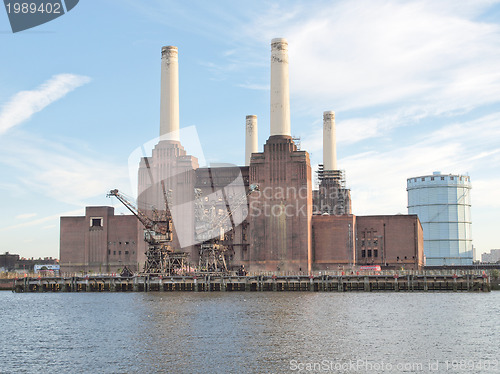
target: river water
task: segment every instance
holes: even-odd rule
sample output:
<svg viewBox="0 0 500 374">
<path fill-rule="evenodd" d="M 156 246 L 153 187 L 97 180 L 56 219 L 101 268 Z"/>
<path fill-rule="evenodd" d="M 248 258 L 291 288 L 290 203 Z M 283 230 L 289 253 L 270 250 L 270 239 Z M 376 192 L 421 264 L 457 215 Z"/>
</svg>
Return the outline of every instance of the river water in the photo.
<svg viewBox="0 0 500 374">
<path fill-rule="evenodd" d="M 480 293 L 349 293 L 276 292 L 148 293 L 16 293 L 0 292 L 1 335 L 0 340 L 0 373 L 313 373 L 500 373 L 500 292 Z"/>
</svg>

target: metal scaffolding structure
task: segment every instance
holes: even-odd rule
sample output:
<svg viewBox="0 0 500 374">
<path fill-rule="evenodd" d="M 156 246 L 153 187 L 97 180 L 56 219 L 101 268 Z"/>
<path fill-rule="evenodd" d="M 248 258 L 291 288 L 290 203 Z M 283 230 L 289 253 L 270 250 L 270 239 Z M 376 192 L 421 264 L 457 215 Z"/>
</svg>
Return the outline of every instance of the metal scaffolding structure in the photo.
<svg viewBox="0 0 500 374">
<path fill-rule="evenodd" d="M 319 164 L 317 172 L 317 176 L 319 183 L 318 199 L 317 204 L 321 213 L 337 215 L 350 214 L 351 208 L 350 190 L 346 188 L 346 179 L 344 170 L 325 170 L 323 164 Z"/>
<path fill-rule="evenodd" d="M 223 193 L 221 197 L 215 201 L 211 201 L 206 197 L 202 196 L 201 190 L 195 188 L 195 215 L 196 219 L 195 228 L 195 238 L 203 243 L 198 245 L 199 253 L 198 273 L 228 273 L 230 270 L 230 263 L 231 259 L 234 254 L 234 234 L 236 225 L 233 219 L 233 214 L 247 204 L 247 197 L 254 191 L 258 190 L 258 185 L 251 185 L 246 193 L 230 196 Z"/>
</svg>

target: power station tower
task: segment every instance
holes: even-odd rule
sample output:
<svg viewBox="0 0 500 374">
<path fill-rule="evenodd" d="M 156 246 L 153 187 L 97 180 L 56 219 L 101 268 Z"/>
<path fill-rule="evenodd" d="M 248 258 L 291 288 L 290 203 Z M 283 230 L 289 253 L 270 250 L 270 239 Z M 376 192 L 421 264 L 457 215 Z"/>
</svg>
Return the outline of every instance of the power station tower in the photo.
<svg viewBox="0 0 500 374">
<path fill-rule="evenodd" d="M 335 112 L 326 110 L 323 114 L 323 164 L 319 165 L 317 173 L 319 184 L 319 188 L 314 197 L 314 203 L 315 213 L 339 215 L 347 215 L 352 213 L 350 189 L 346 188 L 346 183 L 344 171 L 339 169 L 337 164 L 336 137 Z"/>
<path fill-rule="evenodd" d="M 471 205 L 470 192 L 471 188 L 470 177 L 466 175 L 443 174 L 434 171 L 433 175 L 420 176 L 407 179 L 408 205 L 408 214 L 417 214 L 422 224 L 424 237 L 424 250 L 427 266 L 458 265 L 470 265 L 473 261 L 473 251 L 471 229 Z"/>
</svg>

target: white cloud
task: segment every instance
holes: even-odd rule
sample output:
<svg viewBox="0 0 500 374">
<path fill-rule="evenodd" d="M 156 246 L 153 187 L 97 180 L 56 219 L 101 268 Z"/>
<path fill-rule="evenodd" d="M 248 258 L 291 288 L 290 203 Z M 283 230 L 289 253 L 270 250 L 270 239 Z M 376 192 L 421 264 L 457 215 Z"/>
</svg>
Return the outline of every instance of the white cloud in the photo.
<svg viewBox="0 0 500 374">
<path fill-rule="evenodd" d="M 52 215 L 22 223 L 8 226 L 0 228 L 0 232 L 3 232 L 25 227 L 38 226 L 43 223 L 50 222 L 58 222 L 61 216 L 69 216 L 73 215 L 82 214 L 82 209 L 77 209 L 79 210 L 74 210 L 65 212 L 61 214 Z"/>
<path fill-rule="evenodd" d="M 125 159 L 123 163 L 114 163 L 101 154 L 86 148 L 86 144 L 81 144 L 82 150 L 72 144 L 68 146 L 61 142 L 57 143 L 40 138 L 35 138 L 27 134 L 20 133 L 9 135 L 5 146 L 0 149 L 0 163 L 16 169 L 15 180 L 18 190 L 28 191 L 32 194 L 42 194 L 48 198 L 73 205 L 86 206 L 85 200 L 98 196 L 105 196 L 107 190 L 120 186 L 128 186 L 128 172 Z"/>
<path fill-rule="evenodd" d="M 26 213 L 24 214 L 20 214 L 15 217 L 15 219 L 23 220 L 35 217 L 38 214 L 36 213 Z"/>
<path fill-rule="evenodd" d="M 58 74 L 51 78 L 34 90 L 26 91 L 22 91 L 13 96 L 10 101 L 4 105 L 0 113 L 0 135 L 12 128 L 31 118 L 34 114 L 42 110 L 47 106 L 60 99 L 73 90 L 89 82 L 90 78 L 85 76 L 81 76 L 72 74 Z"/>
<path fill-rule="evenodd" d="M 429 174 L 436 170 L 446 173 L 470 173 L 472 177 L 474 203 L 475 207 L 500 207 L 500 199 L 492 199 L 496 194 L 495 188 L 498 184 L 498 174 L 494 171 L 500 168 L 500 113 L 496 113 L 466 122 L 452 124 L 422 135 L 416 143 L 410 146 L 394 144 L 388 149 L 374 150 L 343 158 L 339 162 L 347 172 L 347 181 L 352 190 L 355 214 L 392 214 L 406 212 L 406 179 L 410 177 Z"/>
<path fill-rule="evenodd" d="M 459 6 L 453 2 L 415 1 L 406 2 L 362 0 L 354 1 L 293 3 L 270 8 L 245 27 L 248 37 L 268 40 L 277 36 L 286 36 L 289 42 L 291 93 L 301 110 L 316 113 L 329 109 L 340 111 L 395 104 L 414 107 L 419 111 L 434 115 L 457 110 L 466 110 L 489 103 L 500 101 L 500 25 L 475 19 L 493 3 L 486 1 L 468 2 Z"/>
</svg>

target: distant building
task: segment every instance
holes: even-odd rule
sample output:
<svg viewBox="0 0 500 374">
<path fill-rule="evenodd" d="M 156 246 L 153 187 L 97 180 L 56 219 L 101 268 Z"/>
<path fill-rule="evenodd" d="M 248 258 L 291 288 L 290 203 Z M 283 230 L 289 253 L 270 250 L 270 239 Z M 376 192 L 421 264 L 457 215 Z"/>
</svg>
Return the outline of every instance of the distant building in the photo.
<svg viewBox="0 0 500 374">
<path fill-rule="evenodd" d="M 0 255 L 0 271 L 11 272 L 33 272 L 36 265 L 41 266 L 47 265 L 52 266 L 58 264 L 58 260 L 51 257 L 42 258 L 34 259 L 36 258 L 25 259 L 27 258 L 22 258 L 17 254 L 11 254 L 8 252 L 3 253 L 5 254 Z"/>
<path fill-rule="evenodd" d="M 500 261 L 500 249 L 494 249 L 490 250 L 490 253 L 483 253 L 481 257 L 481 262 L 486 263 L 496 263 Z"/>
<path fill-rule="evenodd" d="M 5 272 L 10 271 L 14 271 L 16 267 L 16 265 L 19 260 L 20 256 L 16 254 L 11 254 L 8 252 L 3 253 L 5 254 L 0 255 L 0 270 Z"/>
<path fill-rule="evenodd" d="M 408 202 L 408 214 L 417 214 L 422 224 L 424 236 L 424 249 L 427 266 L 458 265 L 470 265 L 473 261 L 473 252 L 471 228 L 471 207 L 470 192 L 471 188 L 470 177 L 466 175 L 443 174 L 435 172 L 431 175 L 420 176 L 407 179 Z"/>
</svg>

